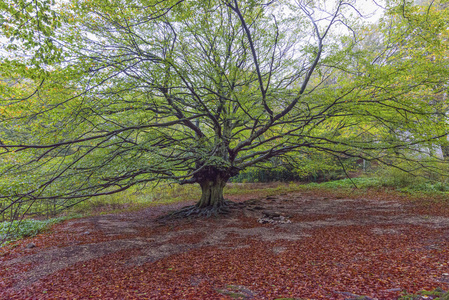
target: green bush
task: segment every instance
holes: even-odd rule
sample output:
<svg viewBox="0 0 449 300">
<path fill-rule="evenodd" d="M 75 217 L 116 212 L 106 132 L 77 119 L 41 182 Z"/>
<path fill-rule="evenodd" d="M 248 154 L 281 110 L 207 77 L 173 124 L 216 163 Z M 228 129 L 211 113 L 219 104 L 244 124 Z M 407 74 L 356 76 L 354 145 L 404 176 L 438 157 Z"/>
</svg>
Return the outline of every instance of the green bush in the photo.
<svg viewBox="0 0 449 300">
<path fill-rule="evenodd" d="M 339 180 L 332 181 L 320 183 L 311 183 L 307 185 L 310 187 L 315 187 L 335 189 L 342 188 L 353 188 L 357 185 L 357 188 L 368 188 L 379 187 L 380 185 L 378 178 L 374 177 L 360 177 L 358 178 L 350 178 L 352 179 L 347 178 Z"/>
<path fill-rule="evenodd" d="M 304 180 L 303 176 L 299 176 L 297 172 L 285 168 L 277 167 L 279 168 L 265 169 L 257 169 L 253 168 L 246 171 L 242 172 L 238 175 L 230 179 L 231 182 L 240 183 L 244 183 L 269 182 L 278 181 L 282 182 L 297 181 Z"/>
<path fill-rule="evenodd" d="M 230 182 L 240 183 L 275 182 L 275 181 L 284 182 L 300 181 L 305 182 L 315 182 L 335 180 L 343 178 L 346 176 L 344 171 L 340 168 L 331 169 L 327 170 L 323 169 L 311 170 L 298 170 L 281 166 L 281 167 L 259 169 L 255 168 L 250 168 L 242 172 L 238 175 L 230 179 Z"/>
<path fill-rule="evenodd" d="M 446 178 L 439 174 L 425 169 L 414 172 L 405 172 L 397 168 L 389 167 L 378 171 L 375 175 L 383 187 L 391 187 L 403 191 L 439 192 L 445 192 L 449 191 L 449 185 Z"/>
<path fill-rule="evenodd" d="M 416 294 L 412 294 L 405 292 L 403 292 L 401 296 L 397 299 L 400 300 L 419 300 L 423 299 L 444 300 L 449 300 L 449 292 L 447 292 L 440 288 L 436 288 L 435 290 L 431 291 L 420 291 Z"/>
<path fill-rule="evenodd" d="M 370 177 L 363 177 L 348 179 L 349 178 L 321 183 L 312 183 L 308 184 L 309 187 L 332 188 L 330 189 L 345 188 L 353 188 L 356 186 L 361 189 L 372 188 L 391 188 L 405 192 L 417 192 L 444 193 L 449 192 L 449 185 L 444 178 L 440 178 L 441 182 L 437 180 L 428 178 L 421 174 L 413 174 L 394 168 L 385 168 L 378 171 Z"/>
<path fill-rule="evenodd" d="M 77 217 L 76 215 L 68 217 L 62 217 L 54 218 L 42 221 L 38 220 L 31 219 L 21 220 L 0 222 L 0 246 L 2 246 L 2 243 L 14 241 L 22 238 L 35 236 L 40 233 L 48 229 L 52 225 L 63 221 L 67 219 Z"/>
<path fill-rule="evenodd" d="M 376 175 L 379 179 L 382 186 L 386 187 L 403 188 L 411 186 L 415 186 L 425 184 L 428 180 L 421 176 L 412 174 L 408 172 L 405 172 L 399 169 L 390 167 L 379 170 Z"/>
</svg>

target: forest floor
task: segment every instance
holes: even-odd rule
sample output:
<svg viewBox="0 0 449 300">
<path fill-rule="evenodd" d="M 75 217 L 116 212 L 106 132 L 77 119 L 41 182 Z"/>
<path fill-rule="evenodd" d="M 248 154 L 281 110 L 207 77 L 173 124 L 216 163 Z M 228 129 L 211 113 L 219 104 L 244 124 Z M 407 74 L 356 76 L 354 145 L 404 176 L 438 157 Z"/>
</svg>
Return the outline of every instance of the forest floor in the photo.
<svg viewBox="0 0 449 300">
<path fill-rule="evenodd" d="M 449 204 L 440 199 L 411 199 L 406 195 L 375 190 L 361 193 L 348 193 L 307 189 L 303 191 L 280 193 L 274 195 L 244 194 L 229 199 L 238 203 L 229 215 L 204 219 L 185 219 L 161 222 L 157 218 L 171 211 L 192 203 L 187 202 L 146 208 L 140 211 L 73 219 L 53 226 L 49 232 L 0 248 L 0 299 L 87 299 L 280 299 L 396 299 L 402 291 L 415 292 L 423 289 L 432 290 L 437 287 L 447 290 L 449 286 Z"/>
</svg>

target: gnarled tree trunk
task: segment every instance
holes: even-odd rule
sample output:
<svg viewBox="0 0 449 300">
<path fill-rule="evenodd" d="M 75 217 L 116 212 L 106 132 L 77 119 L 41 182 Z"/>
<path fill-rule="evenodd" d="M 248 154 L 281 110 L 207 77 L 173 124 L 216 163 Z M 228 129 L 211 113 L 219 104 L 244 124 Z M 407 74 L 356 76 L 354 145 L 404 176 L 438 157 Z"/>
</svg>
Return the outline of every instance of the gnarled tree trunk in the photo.
<svg viewBox="0 0 449 300">
<path fill-rule="evenodd" d="M 223 206 L 225 202 L 223 195 L 223 190 L 226 184 L 227 179 L 221 177 L 219 173 L 215 177 L 205 178 L 201 181 L 199 183 L 201 187 L 202 191 L 202 195 L 200 199 L 196 205 L 199 208 L 208 208 L 206 207 L 214 208 L 218 208 Z"/>
<path fill-rule="evenodd" d="M 223 191 L 229 178 L 238 174 L 239 170 L 237 168 L 221 169 L 211 166 L 205 166 L 190 179 L 182 183 L 198 183 L 203 191 L 200 200 L 195 205 L 182 208 L 181 210 L 172 213 L 167 217 L 180 217 L 203 216 L 209 216 L 227 213 L 230 211 L 230 203 L 224 200 Z"/>
</svg>

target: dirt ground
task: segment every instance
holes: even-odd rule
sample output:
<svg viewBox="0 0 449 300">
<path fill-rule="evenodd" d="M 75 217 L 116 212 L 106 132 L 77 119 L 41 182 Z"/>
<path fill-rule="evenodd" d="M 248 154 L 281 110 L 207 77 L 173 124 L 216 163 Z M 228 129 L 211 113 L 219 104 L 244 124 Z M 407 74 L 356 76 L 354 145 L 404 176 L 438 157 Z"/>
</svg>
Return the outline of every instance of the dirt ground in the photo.
<svg viewBox="0 0 449 300">
<path fill-rule="evenodd" d="M 449 289 L 449 210 L 446 205 L 428 206 L 389 194 L 373 193 L 365 195 L 343 196 L 328 192 L 306 191 L 266 196 L 236 196 L 232 199 L 236 204 L 231 214 L 215 218 L 160 221 L 158 217 L 190 203 L 152 207 L 141 211 L 71 220 L 54 226 L 50 232 L 0 249 L 0 299 L 186 299 L 362 299 L 396 299 L 402 291 L 415 292 L 422 289 L 430 290 L 439 287 L 445 290 Z"/>
</svg>

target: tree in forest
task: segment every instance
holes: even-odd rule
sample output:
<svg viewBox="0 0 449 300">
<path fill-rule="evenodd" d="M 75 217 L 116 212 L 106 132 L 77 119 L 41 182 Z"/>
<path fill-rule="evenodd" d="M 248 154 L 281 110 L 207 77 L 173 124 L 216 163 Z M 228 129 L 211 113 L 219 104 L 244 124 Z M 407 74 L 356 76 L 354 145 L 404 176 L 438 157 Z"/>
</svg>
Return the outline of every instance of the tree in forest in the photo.
<svg viewBox="0 0 449 300">
<path fill-rule="evenodd" d="M 387 27 L 392 34 L 386 35 L 402 44 L 405 36 L 407 45 L 394 50 L 399 53 L 398 59 L 414 60 L 420 64 L 420 68 L 416 71 L 422 72 L 422 76 L 427 76 L 432 72 L 439 72 L 437 68 L 443 70 L 449 68 L 449 62 L 447 58 L 449 53 L 448 26 L 449 20 L 447 14 L 449 6 L 447 1 L 436 2 L 426 0 L 414 1 L 421 5 L 415 5 L 406 2 L 403 6 L 399 6 L 389 12 L 387 16 L 387 22 L 383 22 L 384 32 Z M 446 100 L 449 80 L 443 71 L 440 76 L 436 76 L 425 85 L 422 86 L 419 93 L 410 94 L 411 97 L 415 97 L 418 101 L 424 101 L 429 105 L 433 106 L 435 115 L 434 118 L 443 120 L 443 125 L 447 117 L 448 108 Z M 449 144 L 446 136 L 439 139 L 440 143 L 435 145 L 431 145 L 428 151 L 434 151 L 441 148 L 441 154 L 446 160 L 449 154 Z"/>
<path fill-rule="evenodd" d="M 20 82 L 27 83 L 27 91 L 13 87 L 3 88 L 1 101 L 0 150 L 1 170 L 0 202 L 30 206 L 37 202 L 50 200 L 60 207 L 70 206 L 91 197 L 119 192 L 136 185 L 170 180 L 180 184 L 198 183 L 203 193 L 197 204 L 182 211 L 181 215 L 194 214 L 206 215 L 228 211 L 222 190 L 230 178 L 249 167 L 256 167 L 276 157 L 293 164 L 312 151 L 338 157 L 355 157 L 391 164 L 390 156 L 410 160 L 409 152 L 423 146 L 436 145 L 447 133 L 446 116 L 437 118 L 438 110 L 426 101 L 434 84 L 448 79 L 448 69 L 433 62 L 425 55 L 437 43 L 443 45 L 447 26 L 434 27 L 421 21 L 415 30 L 402 30 L 412 18 L 424 20 L 426 15 L 406 4 L 393 3 L 385 10 L 404 26 L 390 26 L 389 18 L 384 17 L 375 51 L 360 46 L 370 37 L 368 30 L 371 26 L 362 22 L 365 13 L 355 1 L 328 1 L 190 0 L 113 0 L 72 0 L 56 8 L 55 21 L 45 19 L 51 28 L 50 47 L 42 50 L 43 55 L 3 56 L 4 66 L 21 65 L 16 71 Z M 28 37 L 16 26 L 14 46 L 24 46 Z M 435 12 L 443 23 L 447 21 L 447 9 Z M 24 53 L 34 53 L 39 45 L 29 44 Z M 12 76 L 10 68 L 2 67 L 2 78 Z M 399 130 L 405 134 L 401 139 L 391 134 Z M 416 35 L 417 29 L 430 35 Z M 416 42 L 423 46 L 414 52 Z M 418 161 L 423 166 L 427 158 Z"/>
</svg>

